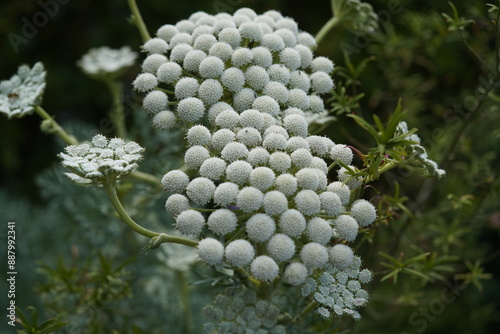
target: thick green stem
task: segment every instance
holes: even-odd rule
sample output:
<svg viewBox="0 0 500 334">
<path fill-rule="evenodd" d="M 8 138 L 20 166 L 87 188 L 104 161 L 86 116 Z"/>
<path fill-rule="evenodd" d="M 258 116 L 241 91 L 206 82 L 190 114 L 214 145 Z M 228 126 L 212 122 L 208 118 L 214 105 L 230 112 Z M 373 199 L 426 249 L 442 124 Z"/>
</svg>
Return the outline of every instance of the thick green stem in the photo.
<svg viewBox="0 0 500 334">
<path fill-rule="evenodd" d="M 106 192 L 112 204 L 122 220 L 131 228 L 136 232 L 144 236 L 151 238 L 161 236 L 163 242 L 177 243 L 192 247 L 196 247 L 198 243 L 196 241 L 180 237 L 168 235 L 169 234 L 155 232 L 147 229 L 141 226 L 134 221 L 128 214 L 125 210 L 120 201 L 117 195 L 116 190 L 114 184 L 108 183 L 103 184 Z"/>
<path fill-rule="evenodd" d="M 36 112 L 42 119 L 47 120 L 51 122 L 51 126 L 53 133 L 60 137 L 63 141 L 69 145 L 76 145 L 78 144 L 78 140 L 73 136 L 67 133 L 41 106 L 36 106 L 35 109 Z"/>
<path fill-rule="evenodd" d="M 136 170 L 132 173 L 129 175 L 135 178 L 144 182 L 146 182 L 156 186 L 159 186 L 161 182 L 162 181 L 158 178 L 150 174 L 142 172 Z"/>
<path fill-rule="evenodd" d="M 317 47 L 330 31 L 331 30 L 340 22 L 338 18 L 334 16 L 324 25 L 316 35 L 315 38 Z"/>
<path fill-rule="evenodd" d="M 105 82 L 111 94 L 113 100 L 113 104 L 112 109 L 110 113 L 110 117 L 114 124 L 116 128 L 116 133 L 118 137 L 122 138 L 126 138 L 126 131 L 125 120 L 124 107 L 122 102 L 123 86 L 120 81 L 110 80 Z"/>
<path fill-rule="evenodd" d="M 192 317 L 191 306 L 189 296 L 189 285 L 187 284 L 187 280 L 184 272 L 177 270 L 176 273 L 178 283 L 181 296 L 181 305 L 183 313 L 182 320 L 183 325 L 182 328 L 182 333 L 188 334 L 191 333 L 192 322 L 193 324 Z"/>
<path fill-rule="evenodd" d="M 378 169 L 378 173 L 377 176 L 370 176 L 367 178 L 365 183 L 367 183 L 374 180 L 380 176 L 382 174 L 398 166 L 398 162 L 393 161 L 388 163 L 387 163 L 382 167 Z"/>
<path fill-rule="evenodd" d="M 141 35 L 141 37 L 144 43 L 151 39 L 151 35 L 150 35 L 144 22 L 141 15 L 135 0 L 128 0 L 128 4 L 132 14 L 132 19 L 134 23 L 138 29 Z"/>
</svg>

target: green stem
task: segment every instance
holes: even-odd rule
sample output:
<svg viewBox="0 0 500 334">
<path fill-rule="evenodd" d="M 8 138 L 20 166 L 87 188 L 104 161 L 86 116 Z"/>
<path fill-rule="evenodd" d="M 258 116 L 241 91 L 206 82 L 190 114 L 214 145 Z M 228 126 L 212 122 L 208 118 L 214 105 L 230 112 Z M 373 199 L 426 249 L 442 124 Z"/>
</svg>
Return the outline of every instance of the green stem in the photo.
<svg viewBox="0 0 500 334">
<path fill-rule="evenodd" d="M 181 305 L 183 313 L 182 321 L 183 323 L 182 329 L 183 329 L 182 333 L 188 334 L 191 333 L 191 324 L 193 323 L 192 318 L 191 308 L 189 296 L 189 285 L 187 284 L 187 280 L 184 272 L 179 270 L 176 271 L 177 281 L 179 286 L 181 297 Z"/>
<path fill-rule="evenodd" d="M 160 233 L 149 230 L 141 226 L 134 221 L 128 214 L 125 210 L 118 197 L 116 191 L 114 184 L 108 183 L 103 184 L 105 190 L 112 204 L 122 220 L 131 228 L 136 232 L 144 236 L 151 238 L 160 236 Z M 161 233 L 162 241 L 163 242 L 177 243 L 192 247 L 196 247 L 198 243 L 196 241 L 184 238 Z"/>
<path fill-rule="evenodd" d="M 161 181 L 160 179 L 150 174 L 139 171 L 137 171 L 137 170 L 132 173 L 129 175 L 137 179 L 156 186 L 160 185 Z"/>
<path fill-rule="evenodd" d="M 315 37 L 316 43 L 316 48 L 326 36 L 340 21 L 336 16 L 334 16 L 324 25 L 316 35 Z"/>
<path fill-rule="evenodd" d="M 35 109 L 36 112 L 42 119 L 50 121 L 52 124 L 53 133 L 60 137 L 63 141 L 69 145 L 76 145 L 78 144 L 78 140 L 73 136 L 67 133 L 41 106 L 36 106 Z"/>
<path fill-rule="evenodd" d="M 128 0 L 128 4 L 132 14 L 132 19 L 134 23 L 138 29 L 141 35 L 141 37 L 144 43 L 151 39 L 151 35 L 150 35 L 144 22 L 141 15 L 135 0 Z"/>
<path fill-rule="evenodd" d="M 114 124 L 116 128 L 116 133 L 118 137 L 122 138 L 126 138 L 126 131 L 125 120 L 124 107 L 122 102 L 123 86 L 120 81 L 111 80 L 107 80 L 106 84 L 111 94 L 113 101 L 113 105 L 112 109 L 110 113 L 110 117 Z"/>
<path fill-rule="evenodd" d="M 378 172 L 376 176 L 371 175 L 371 176 L 368 177 L 364 183 L 367 183 L 376 179 L 382 174 L 398 166 L 399 163 L 394 161 L 387 163 L 382 167 L 378 169 Z"/>
<path fill-rule="evenodd" d="M 313 310 L 317 306 L 317 302 L 313 300 L 313 301 L 308 304 L 301 312 L 299 315 L 295 316 L 292 322 L 295 323 L 300 320 L 302 320 L 304 316 L 305 316 Z"/>
</svg>

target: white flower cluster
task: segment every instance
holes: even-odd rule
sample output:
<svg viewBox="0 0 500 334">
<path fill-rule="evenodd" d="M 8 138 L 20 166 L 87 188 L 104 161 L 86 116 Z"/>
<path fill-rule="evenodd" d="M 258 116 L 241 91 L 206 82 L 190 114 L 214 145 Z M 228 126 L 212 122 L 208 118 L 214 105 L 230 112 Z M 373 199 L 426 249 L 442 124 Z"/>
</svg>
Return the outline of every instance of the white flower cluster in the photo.
<svg viewBox="0 0 500 334">
<path fill-rule="evenodd" d="M 276 324 L 280 311 L 272 302 L 259 299 L 252 291 L 245 289 L 240 289 L 236 291 L 228 289 L 224 293 L 217 296 L 212 304 L 205 307 L 203 311 L 205 316 L 211 322 L 205 323 L 205 329 L 206 333 L 249 334 L 259 334 L 263 333 L 278 334 L 286 334 L 285 326 Z"/>
<path fill-rule="evenodd" d="M 75 145 L 70 145 L 65 148 L 66 153 L 60 153 L 59 156 L 62 160 L 62 165 L 71 169 L 73 173 L 64 173 L 70 180 L 78 184 L 91 184 L 111 181 L 121 176 L 129 174 L 137 168 L 137 162 L 142 159 L 143 148 L 135 142 L 131 141 L 127 142 L 119 138 L 115 138 L 108 140 L 105 136 L 98 134 L 93 137 L 91 142 Z"/>
<path fill-rule="evenodd" d="M 15 117 L 23 117 L 33 113 L 35 107 L 41 104 L 46 84 L 46 72 L 42 64 L 38 61 L 31 69 L 25 65 L 20 66 L 16 75 L 12 76 L 9 80 L 4 80 L 0 82 L 0 113 L 5 114 L 8 118 Z"/>
<path fill-rule="evenodd" d="M 354 28 L 358 31 L 366 33 L 373 33 L 378 27 L 378 16 L 374 11 L 372 6 L 366 2 L 362 2 L 359 0 L 344 0 L 338 2 L 343 2 L 343 4 L 346 8 L 342 8 L 342 11 L 347 11 L 350 15 L 350 22 Z"/>
<path fill-rule="evenodd" d="M 299 32 L 295 22 L 272 11 L 258 17 L 251 9 L 240 9 L 232 16 L 223 13 L 215 18 L 204 13 L 198 13 L 174 26 L 163 26 L 158 32 L 157 42 L 172 50 L 170 56 L 175 61 L 176 49 L 182 45 L 188 51 L 183 59 L 184 72 L 194 73 L 193 77 L 179 77 L 175 89 L 177 95 L 179 84 L 189 82 L 198 88 L 195 95 L 185 94 L 177 106 L 177 116 L 170 111 L 155 109 L 160 114 L 166 112 L 195 123 L 203 116 L 205 105 L 211 105 L 208 111 L 209 128 L 200 124 L 190 127 L 186 136 L 189 147 L 184 156 L 185 165 L 199 174 L 192 179 L 180 170 L 169 171 L 162 179 L 162 185 L 171 195 L 166 202 L 166 210 L 176 219 L 176 228 L 183 234 L 199 237 L 198 256 L 207 265 L 244 269 L 259 281 L 273 281 L 280 278 L 287 284 L 299 287 L 325 270 L 347 270 L 355 259 L 350 247 L 338 243 L 354 241 L 360 227 L 368 227 L 377 218 L 374 206 L 365 200 L 351 201 L 350 190 L 359 187 L 363 181 L 351 176 L 344 167 L 337 170 L 339 181 L 328 182 L 328 160 L 337 166 L 348 166 L 352 170 L 353 153 L 347 145 L 336 144 L 326 137 L 308 135 L 308 124 L 305 114 L 312 100 L 320 99 L 317 94 L 326 93 L 333 85 L 329 74 L 334 65 L 324 57 L 314 58 L 309 47 L 315 44 L 309 34 Z M 202 37 L 213 42 L 208 51 L 223 40 L 232 54 L 224 58 L 204 54 L 207 50 Z M 153 110 L 146 102 L 152 93 L 165 96 L 162 106 L 166 106 L 166 94 L 153 85 L 145 100 L 145 109 Z M 214 86 L 206 91 L 219 96 L 210 102 L 199 92 L 206 83 Z M 225 73 L 242 77 L 237 84 L 224 84 Z M 210 204 L 216 208 L 206 215 L 195 208 Z M 136 81 L 136 89 L 144 76 L 159 78 L 151 73 L 142 73 Z M 167 57 L 163 54 L 152 54 L 148 57 L 154 56 Z M 279 42 L 277 47 L 270 45 L 272 41 Z M 219 94 L 218 85 L 225 86 Z M 228 36 L 236 38 L 232 43 Z"/>
<path fill-rule="evenodd" d="M 414 134 L 407 137 L 408 140 L 418 143 L 410 145 L 411 154 L 422 164 L 429 174 L 438 178 L 439 179 L 445 176 L 446 172 L 445 170 L 439 168 L 437 163 L 429 158 L 426 149 L 420 144 L 421 140 L 418 135 Z M 395 135 L 400 135 L 405 134 L 409 132 L 408 127 L 406 122 L 402 121 L 398 124 Z"/>
<path fill-rule="evenodd" d="M 180 21 L 175 25 L 164 25 L 158 29 L 157 36 L 144 44 L 143 48 L 148 54 L 142 65 L 143 72 L 134 80 L 134 89 L 147 94 L 143 102 L 144 109 L 154 114 L 153 124 L 162 129 L 172 128 L 178 119 L 187 122 L 198 122 L 207 114 L 209 121 L 222 127 L 230 127 L 235 118 L 228 112 L 218 121 L 217 116 L 224 111 L 239 113 L 251 109 L 276 117 L 289 113 L 320 112 L 324 110 L 323 100 L 319 96 L 328 92 L 335 86 L 329 74 L 333 71 L 333 63 L 325 57 L 314 57 L 311 50 L 315 43 L 314 38 L 308 33 L 300 31 L 296 22 L 272 10 L 258 16 L 252 9 L 242 8 L 231 15 L 224 13 L 213 16 L 203 12 L 197 12 L 187 20 Z M 224 101 L 230 102 L 232 106 L 221 105 Z"/>
<path fill-rule="evenodd" d="M 84 73 L 94 78 L 102 80 L 118 76 L 120 74 L 126 69 L 133 65 L 137 57 L 137 53 L 132 51 L 127 45 L 119 49 L 112 49 L 105 46 L 103 47 L 90 49 L 81 59 L 77 61 L 77 65 L 81 68 Z"/>
</svg>

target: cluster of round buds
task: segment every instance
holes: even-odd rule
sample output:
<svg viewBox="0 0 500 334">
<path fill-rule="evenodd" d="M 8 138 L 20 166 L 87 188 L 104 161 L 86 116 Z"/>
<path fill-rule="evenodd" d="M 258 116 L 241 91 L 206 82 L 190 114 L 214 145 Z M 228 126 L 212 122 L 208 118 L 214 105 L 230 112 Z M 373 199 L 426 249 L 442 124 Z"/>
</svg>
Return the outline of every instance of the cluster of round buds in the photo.
<svg viewBox="0 0 500 334">
<path fill-rule="evenodd" d="M 167 24 L 159 28 L 155 37 L 145 43 L 142 49 L 148 54 L 142 65 L 142 71 L 133 83 L 136 90 L 147 94 L 143 101 L 143 108 L 154 115 L 153 124 L 163 130 L 173 127 L 176 121 L 197 122 L 218 102 L 231 102 L 233 111 L 240 113 L 249 109 L 255 109 L 275 117 L 282 115 L 282 110 L 298 108 L 304 112 L 322 112 L 324 107 L 321 95 L 330 92 L 334 85 L 330 75 L 334 67 L 333 63 L 325 57 L 314 57 L 311 48 L 315 46 L 315 40 L 310 34 L 299 30 L 296 22 L 272 10 L 258 16 L 252 9 L 241 8 L 232 15 L 224 13 L 213 16 L 203 12 L 198 12 L 174 25 Z M 215 122 L 216 113 L 224 111 L 224 108 L 218 108 L 209 118 Z"/>
<path fill-rule="evenodd" d="M 93 137 L 91 142 L 75 145 L 70 145 L 65 148 L 66 153 L 60 153 L 58 157 L 62 158 L 62 165 L 71 169 L 73 173 L 64 173 L 72 181 L 79 184 L 86 184 L 107 182 L 115 180 L 121 176 L 129 174 L 137 168 L 137 162 L 142 159 L 142 153 L 145 149 L 135 142 L 131 141 L 127 142 L 119 138 L 108 139 L 104 136 L 99 134 Z"/>
<path fill-rule="evenodd" d="M 256 333 L 285 334 L 286 330 L 284 326 L 276 324 L 279 316 L 281 315 L 278 307 L 270 301 L 259 299 L 254 292 L 246 289 L 240 289 L 236 290 L 228 289 L 223 293 L 218 295 L 211 304 L 206 306 L 203 310 L 204 315 L 210 321 L 205 324 L 205 332 L 210 333 Z"/>
</svg>

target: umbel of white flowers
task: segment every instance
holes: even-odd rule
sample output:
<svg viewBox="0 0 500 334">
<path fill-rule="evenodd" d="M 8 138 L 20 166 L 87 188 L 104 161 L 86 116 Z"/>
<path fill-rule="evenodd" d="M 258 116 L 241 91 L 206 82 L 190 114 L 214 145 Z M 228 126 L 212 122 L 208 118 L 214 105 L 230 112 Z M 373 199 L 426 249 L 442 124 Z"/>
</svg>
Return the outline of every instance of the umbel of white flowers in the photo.
<svg viewBox="0 0 500 334">
<path fill-rule="evenodd" d="M 352 164 L 353 152 L 346 145 L 334 143 L 326 137 L 309 136 L 306 115 L 324 111 L 322 96 L 334 87 L 330 74 L 335 66 L 326 57 L 314 57 L 311 48 L 316 44 L 311 34 L 300 31 L 296 22 L 273 10 L 258 16 L 252 9 L 242 8 L 232 15 L 224 13 L 215 15 L 199 12 L 175 25 L 163 25 L 157 32 L 157 36 L 144 44 L 143 48 L 147 55 L 142 65 L 143 72 L 134 81 L 135 90 L 146 93 L 142 107 L 153 116 L 153 125 L 161 129 L 170 129 L 180 120 L 190 125 L 186 135 L 188 146 L 184 159 L 186 166 L 199 174 L 191 180 L 182 170 L 173 170 L 163 176 L 162 185 L 171 194 L 166 203 L 166 210 L 176 219 L 176 228 L 183 234 L 199 237 L 198 255 L 207 265 L 247 269 L 255 279 L 262 281 L 282 280 L 285 285 L 303 286 L 302 291 L 323 293 L 326 303 L 318 296 L 318 312 L 323 316 L 347 314 L 359 319 L 356 309 L 364 304 L 369 296 L 359 287 L 372 276 L 360 269 L 361 262 L 346 243 L 354 241 L 360 227 L 368 227 L 377 218 L 374 206 L 366 200 L 351 201 L 350 190 L 361 186 L 361 180 L 351 175 L 341 164 L 356 170 Z M 328 165 L 326 160 L 337 165 L 338 181 L 327 182 Z M 327 293 L 328 284 L 312 283 L 329 274 L 331 284 L 336 284 L 331 293 Z M 195 208 L 211 203 L 217 208 L 206 215 Z M 347 279 L 338 279 L 339 273 L 345 273 Z"/>
</svg>

